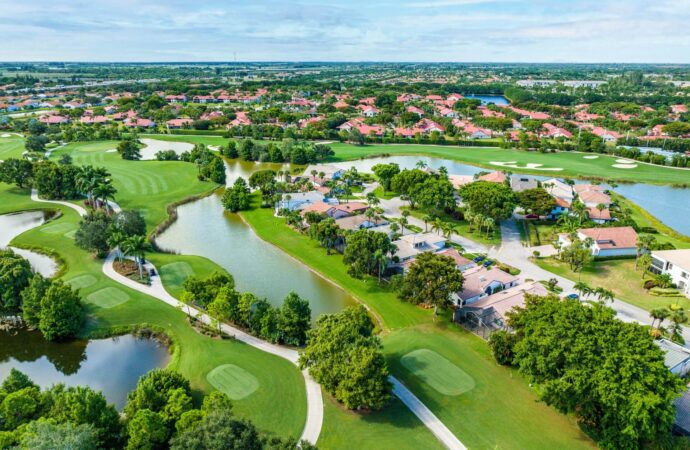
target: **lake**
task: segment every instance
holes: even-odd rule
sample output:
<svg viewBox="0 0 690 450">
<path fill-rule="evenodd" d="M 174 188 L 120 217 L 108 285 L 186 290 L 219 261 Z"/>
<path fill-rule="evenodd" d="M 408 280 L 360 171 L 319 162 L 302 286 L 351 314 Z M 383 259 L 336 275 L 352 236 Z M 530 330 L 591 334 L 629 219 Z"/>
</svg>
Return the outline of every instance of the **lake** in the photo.
<svg viewBox="0 0 690 450">
<path fill-rule="evenodd" d="M 0 248 L 7 248 L 13 239 L 23 233 L 41 225 L 47 220 L 48 212 L 40 211 L 30 211 L 18 213 L 0 215 Z M 33 251 L 11 247 L 13 251 L 28 260 L 34 270 L 44 276 L 49 277 L 56 273 L 58 267 L 56 262 L 51 257 Z"/>
<path fill-rule="evenodd" d="M 480 100 L 483 105 L 491 104 L 502 105 L 509 105 L 509 100 L 505 97 L 501 95 L 490 95 L 468 94 L 463 97 L 467 98 Z"/>
<path fill-rule="evenodd" d="M 162 249 L 175 251 L 182 254 L 203 256 L 215 262 L 233 275 L 238 290 L 252 292 L 256 295 L 267 298 L 274 306 L 279 306 L 290 291 L 294 291 L 310 302 L 313 319 L 324 313 L 337 312 L 349 305 L 355 305 L 355 300 L 339 288 L 320 277 L 276 247 L 259 238 L 249 226 L 236 214 L 225 212 L 218 193 L 178 207 L 178 219 L 155 240 Z M 260 164 L 252 167 L 259 168 Z"/>
<path fill-rule="evenodd" d="M 69 386 L 86 385 L 97 391 L 102 391 L 108 401 L 114 404 L 118 409 L 122 409 L 126 401 L 127 393 L 135 388 L 138 380 L 141 376 L 153 369 L 166 366 L 169 360 L 168 349 L 154 340 L 139 338 L 129 335 L 105 339 L 89 340 L 75 340 L 63 343 L 57 343 L 46 341 L 38 331 L 20 330 L 16 332 L 0 331 L 0 381 L 4 379 L 13 367 L 27 374 L 39 387 L 46 388 L 58 383 L 63 383 Z"/>
</svg>

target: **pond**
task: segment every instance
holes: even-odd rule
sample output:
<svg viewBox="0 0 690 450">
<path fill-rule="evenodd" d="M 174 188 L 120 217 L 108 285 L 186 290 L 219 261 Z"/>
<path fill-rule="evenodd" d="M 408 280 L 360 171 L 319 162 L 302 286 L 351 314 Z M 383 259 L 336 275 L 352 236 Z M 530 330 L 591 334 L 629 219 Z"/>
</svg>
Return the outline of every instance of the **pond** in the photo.
<svg viewBox="0 0 690 450">
<path fill-rule="evenodd" d="M 477 99 L 481 101 L 482 105 L 492 104 L 501 105 L 509 105 L 509 100 L 505 97 L 501 95 L 486 95 L 472 94 L 468 94 L 463 96 L 466 98 L 473 99 Z"/>
<path fill-rule="evenodd" d="M 169 360 L 168 349 L 153 339 L 143 339 L 128 335 L 113 338 L 92 340 L 76 340 L 63 343 L 47 342 L 38 331 L 19 330 L 15 332 L 0 331 L 0 380 L 4 379 L 13 367 L 26 374 L 39 386 L 46 388 L 58 383 L 63 383 L 69 386 L 87 385 L 97 391 L 102 391 L 106 398 L 119 409 L 125 405 L 128 392 L 134 389 L 139 378 L 152 369 L 166 366 Z"/>
<path fill-rule="evenodd" d="M 203 256 L 215 262 L 233 275 L 238 290 L 252 292 L 258 296 L 265 297 L 276 306 L 280 306 L 284 298 L 291 290 L 310 302 L 313 319 L 324 313 L 338 312 L 347 306 L 355 304 L 355 300 L 339 288 L 320 277 L 276 247 L 259 238 L 249 226 L 236 214 L 225 213 L 219 193 L 178 207 L 178 218 L 156 241 L 161 248 L 175 251 L 182 254 Z"/>
<path fill-rule="evenodd" d="M 12 240 L 21 234 L 45 223 L 48 213 L 41 211 L 28 211 L 19 213 L 0 215 L 0 248 L 7 248 Z M 50 257 L 39 253 L 28 250 L 11 247 L 13 251 L 28 260 L 35 271 L 46 277 L 49 277 L 56 273 L 58 267 L 56 262 Z"/>
</svg>

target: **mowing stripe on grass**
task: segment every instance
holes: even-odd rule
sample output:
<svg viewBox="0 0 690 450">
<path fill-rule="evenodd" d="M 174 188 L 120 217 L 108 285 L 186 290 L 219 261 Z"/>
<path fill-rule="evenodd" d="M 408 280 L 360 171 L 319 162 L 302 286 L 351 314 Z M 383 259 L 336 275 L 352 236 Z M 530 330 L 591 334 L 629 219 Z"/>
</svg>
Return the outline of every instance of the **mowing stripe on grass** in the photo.
<svg viewBox="0 0 690 450">
<path fill-rule="evenodd" d="M 181 261 L 167 264 L 160 267 L 160 273 L 164 286 L 175 288 L 181 287 L 185 279 L 190 276 L 195 275 L 193 268 L 187 262 Z"/>
<path fill-rule="evenodd" d="M 128 301 L 130 297 L 126 293 L 119 289 L 114 287 L 107 287 L 94 292 L 87 296 L 87 300 L 88 302 L 105 309 L 112 308 Z"/>
<path fill-rule="evenodd" d="M 206 378 L 210 384 L 233 400 L 240 400 L 250 395 L 257 390 L 260 384 L 258 380 L 251 374 L 242 368 L 232 364 L 226 364 L 217 367 L 207 374 Z"/>
<path fill-rule="evenodd" d="M 401 358 L 401 363 L 408 371 L 435 390 L 444 395 L 455 396 L 471 390 L 475 387 L 475 382 L 473 378 L 451 362 L 434 351 L 427 349 L 419 349 L 408 353 Z"/>
<path fill-rule="evenodd" d="M 89 287 L 96 283 L 97 279 L 93 275 L 87 274 L 85 275 L 78 276 L 67 281 L 73 288 L 78 289 Z"/>
<path fill-rule="evenodd" d="M 52 234 L 63 234 L 70 231 L 75 230 L 74 225 L 69 223 L 63 222 L 59 222 L 61 223 L 56 223 L 47 225 L 41 228 L 40 227 L 40 231 L 45 233 Z"/>
</svg>

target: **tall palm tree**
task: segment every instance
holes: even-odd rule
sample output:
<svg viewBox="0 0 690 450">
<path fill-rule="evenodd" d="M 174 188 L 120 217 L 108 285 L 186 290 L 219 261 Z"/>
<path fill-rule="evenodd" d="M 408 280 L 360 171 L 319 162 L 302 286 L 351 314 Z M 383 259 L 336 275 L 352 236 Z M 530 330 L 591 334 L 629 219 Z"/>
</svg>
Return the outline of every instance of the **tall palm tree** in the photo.
<svg viewBox="0 0 690 450">
<path fill-rule="evenodd" d="M 109 206 L 108 199 L 114 200 L 114 196 L 117 192 L 116 188 L 108 181 L 103 181 L 94 188 L 93 195 L 96 203 L 99 203 L 99 199 L 107 209 Z"/>
<path fill-rule="evenodd" d="M 486 226 L 487 234 L 487 238 L 488 238 L 495 225 L 495 223 L 494 219 L 490 217 L 486 217 L 483 221 L 482 224 L 485 228 Z"/>
<path fill-rule="evenodd" d="M 445 238 L 449 239 L 452 235 L 454 233 L 455 229 L 453 225 L 449 223 L 444 223 L 442 227 L 442 234 Z"/>
<path fill-rule="evenodd" d="M 140 276 L 140 279 L 143 279 L 143 261 L 145 256 L 145 252 L 149 250 L 150 246 L 144 235 L 135 235 L 126 239 L 123 244 L 123 249 L 126 254 L 134 257 L 138 267 Z"/>
<path fill-rule="evenodd" d="M 673 336 L 674 340 L 682 340 L 682 325 L 688 322 L 688 316 L 686 312 L 682 309 L 677 309 L 671 313 L 669 318 L 673 325 Z"/>
<path fill-rule="evenodd" d="M 607 303 L 609 301 L 613 302 L 614 298 L 614 294 L 611 291 L 601 287 L 597 287 L 593 292 L 599 301 L 603 303 Z"/>
<path fill-rule="evenodd" d="M 592 289 L 587 283 L 580 281 L 574 284 L 574 290 L 578 292 L 580 298 L 585 298 L 583 297 L 588 296 L 592 293 Z"/>
<path fill-rule="evenodd" d="M 436 232 L 440 235 L 443 228 L 445 224 L 444 223 L 440 218 L 436 217 L 431 224 L 431 228 L 432 232 Z"/>
<path fill-rule="evenodd" d="M 428 232 L 428 224 L 429 222 L 433 222 L 434 218 L 432 215 L 428 215 L 428 214 L 423 217 L 424 224 L 425 226 L 425 232 Z"/>
<path fill-rule="evenodd" d="M 400 224 L 402 233 L 403 235 L 405 231 L 405 227 L 408 225 L 408 221 L 406 217 L 402 217 L 398 219 L 398 223 Z"/>
<path fill-rule="evenodd" d="M 647 272 L 648 271 L 652 261 L 651 255 L 648 253 L 644 253 L 646 254 L 641 255 L 638 262 L 642 272 L 642 277 L 643 279 Z"/>
<path fill-rule="evenodd" d="M 316 176 L 318 173 L 318 171 L 314 169 L 310 172 L 313 178 L 314 182 L 316 181 Z"/>
<path fill-rule="evenodd" d="M 112 248 L 117 250 L 117 257 L 119 261 L 122 261 L 123 255 L 121 247 L 125 241 L 126 237 L 122 232 L 116 230 L 111 233 L 108 237 L 107 244 Z"/>
<path fill-rule="evenodd" d="M 651 327 L 654 328 L 658 319 L 658 324 L 656 328 L 660 328 L 664 320 L 669 317 L 670 313 L 669 309 L 664 307 L 655 308 L 650 311 L 650 316 L 653 320 Z"/>
<path fill-rule="evenodd" d="M 380 283 L 383 272 L 384 272 L 388 262 L 388 258 L 386 254 L 380 250 L 376 250 L 373 256 L 374 262 L 375 262 L 378 274 L 378 282 Z"/>
</svg>

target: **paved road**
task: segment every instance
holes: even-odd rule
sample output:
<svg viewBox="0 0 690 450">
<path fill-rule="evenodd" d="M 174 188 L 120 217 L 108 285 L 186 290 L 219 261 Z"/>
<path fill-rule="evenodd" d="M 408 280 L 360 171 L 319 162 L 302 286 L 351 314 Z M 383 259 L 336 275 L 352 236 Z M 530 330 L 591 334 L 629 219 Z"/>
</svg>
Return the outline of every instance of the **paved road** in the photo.
<svg viewBox="0 0 690 450">
<path fill-rule="evenodd" d="M 411 391 L 395 378 L 390 375 L 389 379 L 393 385 L 393 392 L 422 422 L 437 438 L 445 447 L 451 450 L 466 450 L 466 448 L 448 428 L 434 415 L 432 411 L 421 402 Z"/>
<path fill-rule="evenodd" d="M 501 223 L 502 243 L 500 247 L 492 247 L 489 251 L 488 255 L 521 270 L 520 276 L 524 279 L 529 278 L 536 280 L 547 280 L 551 278 L 557 278 L 559 286 L 564 289 L 564 294 L 577 293 L 573 290 L 575 282 L 563 277 L 554 274 L 541 268 L 528 259 L 532 256 L 532 249 L 524 246 L 521 240 L 517 222 L 510 220 Z M 616 298 L 609 306 L 613 308 L 621 320 L 627 322 L 635 322 L 650 326 L 652 321 L 648 311 L 620 300 Z M 687 343 L 690 344 L 690 329 L 684 327 L 682 334 Z"/>
</svg>

